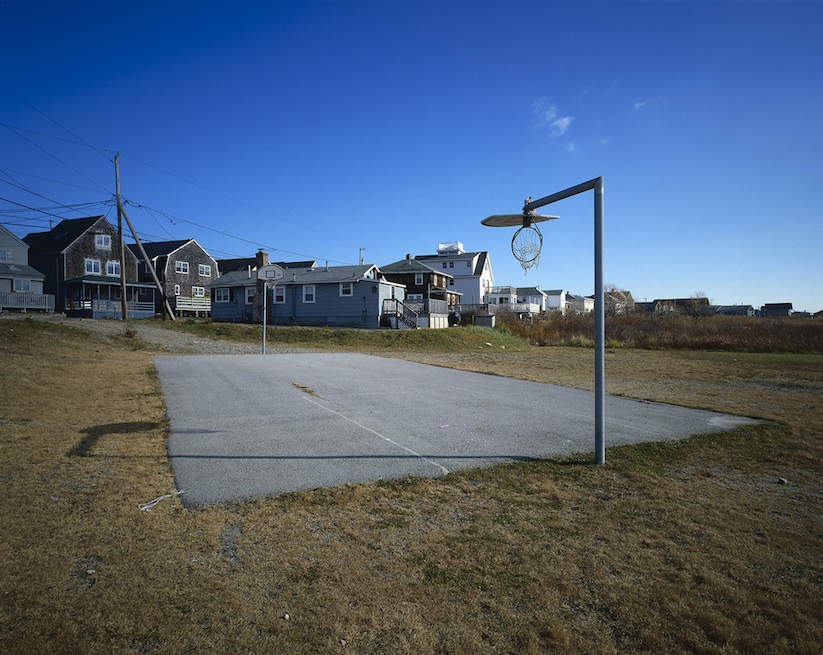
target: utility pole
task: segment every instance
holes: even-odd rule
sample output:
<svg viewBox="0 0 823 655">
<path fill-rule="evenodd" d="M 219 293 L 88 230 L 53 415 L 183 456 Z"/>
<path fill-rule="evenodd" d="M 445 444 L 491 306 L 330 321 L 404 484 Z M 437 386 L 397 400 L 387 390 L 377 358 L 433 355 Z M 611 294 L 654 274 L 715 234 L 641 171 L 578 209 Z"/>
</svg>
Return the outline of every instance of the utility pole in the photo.
<svg viewBox="0 0 823 655">
<path fill-rule="evenodd" d="M 125 257 L 121 205 L 119 166 L 119 153 L 117 153 L 114 159 L 116 183 L 116 196 L 118 223 L 118 235 L 119 251 L 120 273 L 121 301 L 121 308 L 122 320 L 127 320 L 128 316 L 127 301 Z"/>
<path fill-rule="evenodd" d="M 361 266 L 364 265 L 363 252 L 365 249 L 366 248 L 360 247 L 359 252 L 359 263 Z"/>
</svg>

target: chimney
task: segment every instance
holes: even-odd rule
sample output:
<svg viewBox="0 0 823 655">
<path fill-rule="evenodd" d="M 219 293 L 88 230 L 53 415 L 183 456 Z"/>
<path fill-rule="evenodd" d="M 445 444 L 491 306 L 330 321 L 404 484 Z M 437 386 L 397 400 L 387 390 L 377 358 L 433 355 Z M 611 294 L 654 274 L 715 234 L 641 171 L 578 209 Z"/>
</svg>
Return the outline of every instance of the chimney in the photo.
<svg viewBox="0 0 823 655">
<path fill-rule="evenodd" d="M 269 265 L 269 258 L 267 253 L 261 249 L 256 253 L 256 265 L 259 270 L 261 267 Z"/>
<path fill-rule="evenodd" d="M 406 255 L 406 260 L 411 260 L 411 254 L 409 253 L 407 254 Z"/>
</svg>

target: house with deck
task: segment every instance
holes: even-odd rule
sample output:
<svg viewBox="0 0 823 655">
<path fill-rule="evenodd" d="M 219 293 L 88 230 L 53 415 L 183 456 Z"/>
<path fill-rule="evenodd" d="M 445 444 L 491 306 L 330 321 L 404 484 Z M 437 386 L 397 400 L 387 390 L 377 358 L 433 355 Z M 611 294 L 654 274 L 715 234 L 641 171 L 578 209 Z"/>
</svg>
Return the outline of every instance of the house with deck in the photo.
<svg viewBox="0 0 823 655">
<path fill-rule="evenodd" d="M 163 305 L 166 300 L 177 316 L 208 316 L 211 310 L 210 285 L 219 275 L 217 263 L 195 239 L 142 243 L 144 249 L 164 290 L 162 296 L 158 293 L 156 309 L 157 313 L 163 314 Z M 142 282 L 154 282 L 148 262 L 141 261 L 138 270 L 138 279 Z M 139 249 L 135 243 L 128 246 L 136 257 L 141 257 Z"/>
<path fill-rule="evenodd" d="M 54 294 L 43 294 L 45 275 L 28 264 L 29 245 L 15 235 L 0 223 L 0 314 L 4 311 L 17 311 L 21 312 L 36 311 L 54 312 Z"/>
<path fill-rule="evenodd" d="M 438 244 L 437 253 L 432 255 L 416 255 L 415 259 L 424 263 L 433 269 L 447 273 L 453 277 L 449 282 L 449 288 L 461 295 L 461 307 L 483 305 L 488 302 L 487 295 L 493 284 L 494 278 L 488 252 L 483 251 L 475 252 L 465 252 L 462 242 L 446 242 Z"/>
<path fill-rule="evenodd" d="M 23 240 L 29 247 L 29 264 L 45 275 L 43 289 L 45 293 L 54 295 L 54 308 L 69 316 L 99 318 L 122 318 L 121 245 L 115 229 L 103 215 L 84 218 L 63 220 L 49 231 L 27 234 Z M 155 316 L 155 285 L 140 282 L 137 277 L 137 258 L 129 248 L 124 248 L 123 253 L 127 311 L 129 318 L 145 318 Z"/>
<path fill-rule="evenodd" d="M 392 313 L 391 301 L 405 301 L 405 286 L 385 280 L 376 265 L 365 264 L 348 266 L 332 266 L 284 267 L 285 277 L 269 287 L 257 280 L 256 273 L 245 270 L 226 273 L 211 284 L 212 319 L 216 321 L 262 322 L 260 291 L 266 290 L 266 318 L 269 325 L 329 326 L 336 327 L 379 328 L 385 315 Z M 384 301 L 390 301 L 385 308 Z"/>
</svg>

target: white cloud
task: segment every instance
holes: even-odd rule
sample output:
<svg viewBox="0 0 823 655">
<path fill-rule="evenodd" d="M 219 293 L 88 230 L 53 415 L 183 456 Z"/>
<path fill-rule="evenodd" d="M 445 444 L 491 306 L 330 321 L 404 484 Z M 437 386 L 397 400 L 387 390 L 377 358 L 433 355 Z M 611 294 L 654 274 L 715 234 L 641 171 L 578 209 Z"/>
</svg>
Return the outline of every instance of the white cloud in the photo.
<svg viewBox="0 0 823 655">
<path fill-rule="evenodd" d="M 536 130 L 542 129 L 553 122 L 557 116 L 557 109 L 555 105 L 550 103 L 544 96 L 535 101 L 532 107 L 533 111 L 536 116 L 536 122 L 534 126 Z"/>
<path fill-rule="evenodd" d="M 565 147 L 568 152 L 573 153 L 577 152 L 578 151 L 578 147 L 576 146 L 575 142 L 568 142 Z"/>
<path fill-rule="evenodd" d="M 574 118 L 569 116 L 566 116 L 555 120 L 551 123 L 550 136 L 555 137 L 561 136 L 567 132 Z"/>
</svg>

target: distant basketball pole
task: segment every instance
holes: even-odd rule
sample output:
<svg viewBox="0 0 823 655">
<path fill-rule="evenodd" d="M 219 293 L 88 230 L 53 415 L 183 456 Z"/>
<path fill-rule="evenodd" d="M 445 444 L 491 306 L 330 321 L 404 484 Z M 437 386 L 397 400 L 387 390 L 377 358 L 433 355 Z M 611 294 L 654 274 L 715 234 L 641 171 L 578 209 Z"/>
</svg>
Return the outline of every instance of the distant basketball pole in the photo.
<svg viewBox="0 0 823 655">
<path fill-rule="evenodd" d="M 594 238 L 595 330 L 595 462 L 599 465 L 605 463 L 605 318 L 603 262 L 604 208 L 604 182 L 602 176 L 534 201 L 528 200 L 523 207 L 523 226 L 530 225 L 533 220 L 543 220 L 556 217 L 545 217 L 533 216 L 536 209 L 590 190 L 594 190 Z M 517 218 L 516 215 L 490 217 L 484 220 L 483 224 L 494 226 L 514 225 L 507 218 Z"/>
</svg>

